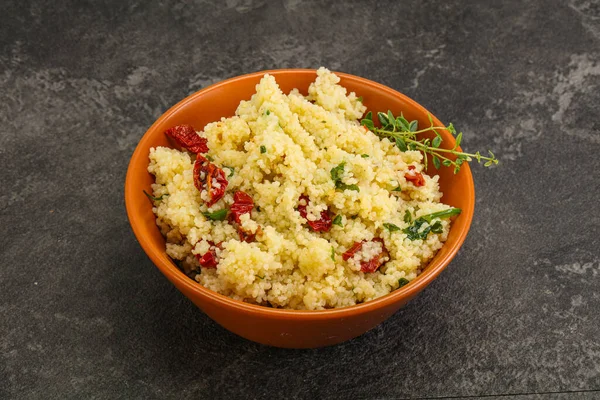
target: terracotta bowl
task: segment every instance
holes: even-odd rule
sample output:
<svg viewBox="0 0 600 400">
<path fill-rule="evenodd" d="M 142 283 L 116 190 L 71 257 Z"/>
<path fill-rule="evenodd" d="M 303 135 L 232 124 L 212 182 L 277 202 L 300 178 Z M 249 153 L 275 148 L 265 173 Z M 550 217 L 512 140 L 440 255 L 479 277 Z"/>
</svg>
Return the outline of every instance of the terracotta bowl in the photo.
<svg viewBox="0 0 600 400">
<path fill-rule="evenodd" d="M 145 252 L 164 275 L 188 298 L 210 317 L 228 330 L 250 340 L 269 345 L 288 348 L 312 348 L 336 344 L 363 334 L 388 318 L 431 283 L 453 258 L 467 236 L 474 210 L 474 186 L 469 166 L 465 164 L 456 176 L 450 168 L 443 168 L 437 171 L 430 166 L 429 174 L 440 174 L 440 184 L 444 202 L 463 211 L 454 221 L 447 241 L 420 276 L 407 285 L 383 297 L 358 305 L 343 308 L 315 311 L 284 310 L 254 305 L 232 299 L 205 288 L 183 274 L 165 253 L 165 241 L 156 225 L 151 205 L 142 190 L 150 191 L 153 178 L 147 171 L 149 148 L 156 146 L 171 146 L 163 132 L 175 124 L 190 124 L 200 131 L 209 122 L 233 115 L 240 101 L 251 97 L 259 80 L 267 72 L 275 77 L 282 90 L 286 93 L 296 87 L 306 95 L 309 84 L 316 78 L 316 70 L 286 69 L 259 72 L 233 78 L 210 86 L 187 97 L 168 110 L 149 128 L 140 141 L 131 158 L 125 182 L 125 197 L 127 213 L 134 233 Z M 361 96 L 369 110 L 391 110 L 396 115 L 402 112 L 408 120 L 417 119 L 421 127 L 429 124 L 426 109 L 404 95 L 381 84 L 349 74 L 337 73 L 343 86 Z M 453 147 L 454 140 L 450 133 L 443 131 L 443 147 Z M 432 117 L 437 126 L 443 125 L 437 118 Z"/>
</svg>

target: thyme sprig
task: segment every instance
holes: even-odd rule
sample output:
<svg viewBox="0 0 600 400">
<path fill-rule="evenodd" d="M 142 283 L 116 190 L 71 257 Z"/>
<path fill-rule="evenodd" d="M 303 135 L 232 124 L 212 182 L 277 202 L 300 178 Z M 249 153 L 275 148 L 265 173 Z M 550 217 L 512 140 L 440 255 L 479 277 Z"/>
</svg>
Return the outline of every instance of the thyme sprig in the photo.
<svg viewBox="0 0 600 400">
<path fill-rule="evenodd" d="M 387 113 L 380 112 L 376 115 L 382 127 L 376 127 L 373 121 L 373 114 L 370 110 L 360 123 L 380 138 L 386 137 L 392 140 L 402 152 L 409 150 L 418 150 L 425 154 L 424 161 L 426 169 L 428 161 L 426 154 L 431 154 L 433 165 L 438 169 L 442 166 L 453 167 L 455 174 L 459 172 L 461 165 L 474 159 L 479 163 L 484 162 L 484 166 L 488 167 L 499 163 L 492 151 L 488 150 L 489 156 L 482 155 L 479 151 L 475 153 L 468 153 L 456 150 L 462 142 L 463 132 L 457 133 L 452 123 L 447 126 L 434 126 L 433 117 L 428 113 L 430 126 L 423 129 L 418 129 L 418 121 L 414 120 L 410 122 L 402 115 L 396 117 L 389 109 Z M 444 141 L 438 130 L 448 130 L 455 138 L 455 144 L 452 149 L 439 148 Z M 419 139 L 418 135 L 431 130 L 437 136 L 432 139 L 427 138 Z M 454 155 L 456 159 L 450 159 L 448 155 Z"/>
</svg>

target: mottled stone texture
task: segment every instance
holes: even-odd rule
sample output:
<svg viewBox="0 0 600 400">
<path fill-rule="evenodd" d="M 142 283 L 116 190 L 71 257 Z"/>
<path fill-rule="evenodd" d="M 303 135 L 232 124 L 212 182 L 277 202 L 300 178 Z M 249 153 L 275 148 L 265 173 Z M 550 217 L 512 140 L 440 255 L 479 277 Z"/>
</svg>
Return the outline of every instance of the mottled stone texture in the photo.
<svg viewBox="0 0 600 400">
<path fill-rule="evenodd" d="M 514 394 L 491 399 L 599 399 L 600 391 L 600 161 L 600 4 L 597 0 L 419 1 L 250 1 L 4 1 L 0 2 L 0 256 L 0 398 L 34 399 L 201 398 L 456 398 Z M 424 293 L 378 328 L 346 344 L 320 350 L 294 351 L 264 347 L 232 335 L 206 317 L 168 283 L 147 258 L 131 233 L 124 209 L 123 186 L 128 159 L 145 130 L 168 107 L 194 91 L 228 77 L 268 68 L 323 66 L 373 79 L 402 91 L 463 130 L 466 149 L 494 149 L 503 163 L 496 169 L 473 168 L 478 200 L 473 226 L 462 250 L 446 271 Z"/>
</svg>

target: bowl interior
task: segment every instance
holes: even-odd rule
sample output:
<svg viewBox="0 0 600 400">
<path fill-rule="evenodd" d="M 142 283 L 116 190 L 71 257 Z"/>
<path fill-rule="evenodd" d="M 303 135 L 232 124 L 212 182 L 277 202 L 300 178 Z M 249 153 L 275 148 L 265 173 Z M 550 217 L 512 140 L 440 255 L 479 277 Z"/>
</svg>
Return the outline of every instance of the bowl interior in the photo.
<svg viewBox="0 0 600 400">
<path fill-rule="evenodd" d="M 125 193 L 127 213 L 134 232 L 144 250 L 161 271 L 177 286 L 184 285 L 188 291 L 192 291 L 209 300 L 264 313 L 315 313 L 340 312 L 345 309 L 310 311 L 281 310 L 258 306 L 231 299 L 202 287 L 183 274 L 165 253 L 165 241 L 156 225 L 151 205 L 142 190 L 149 191 L 154 177 L 147 172 L 149 148 L 157 146 L 174 146 L 162 132 L 176 124 L 191 124 L 197 130 L 202 130 L 206 124 L 224 117 L 232 116 L 241 100 L 249 99 L 255 91 L 255 86 L 266 72 L 274 76 L 285 94 L 296 87 L 306 95 L 309 84 L 316 78 L 316 70 L 274 70 L 255 73 L 227 80 L 204 89 L 186 98 L 171 108 L 153 124 L 140 141 L 131 159 L 125 185 Z M 440 175 L 440 188 L 444 195 L 441 201 L 464 210 L 454 221 L 447 241 L 427 267 L 411 284 L 373 301 L 347 308 L 372 308 L 407 297 L 411 297 L 421 290 L 441 272 L 454 256 L 467 235 L 474 209 L 474 189 L 470 167 L 465 164 L 456 176 L 450 168 L 443 167 L 438 171 L 429 163 L 428 173 Z M 407 97 L 387 87 L 363 78 L 341 73 L 336 73 L 341 79 L 341 85 L 363 97 L 364 104 L 373 112 L 391 110 L 396 116 L 402 112 L 408 120 L 417 119 L 420 127 L 429 126 L 428 111 Z M 443 130 L 441 134 L 444 140 L 441 147 L 450 148 L 455 145 L 451 133 Z M 444 125 L 433 116 L 434 123 L 438 126 Z"/>
</svg>

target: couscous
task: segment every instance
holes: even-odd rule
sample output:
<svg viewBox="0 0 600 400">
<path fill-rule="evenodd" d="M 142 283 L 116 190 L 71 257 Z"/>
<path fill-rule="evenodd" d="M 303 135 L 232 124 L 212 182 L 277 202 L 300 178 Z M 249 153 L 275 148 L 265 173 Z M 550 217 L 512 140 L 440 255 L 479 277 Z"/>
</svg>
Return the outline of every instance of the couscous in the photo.
<svg viewBox="0 0 600 400">
<path fill-rule="evenodd" d="M 264 75 L 251 99 L 241 101 L 233 117 L 210 123 L 200 133 L 185 124 L 166 131 L 183 149 L 157 147 L 150 150 L 148 171 L 155 176 L 151 198 L 158 225 L 167 242 L 166 251 L 185 273 L 204 287 L 233 298 L 256 304 L 280 308 L 316 310 L 354 305 L 385 295 L 414 279 L 442 246 L 448 235 L 452 216 L 461 211 L 442 203 L 437 177 L 424 173 L 423 154 L 416 150 L 401 151 L 393 140 L 378 137 L 359 123 L 367 110 L 358 96 L 339 85 L 339 77 L 322 67 L 304 97 L 297 89 L 283 94 L 272 75 Z"/>
</svg>

